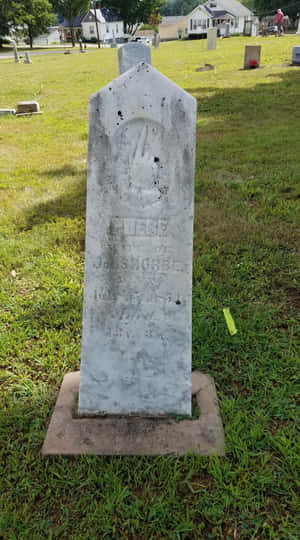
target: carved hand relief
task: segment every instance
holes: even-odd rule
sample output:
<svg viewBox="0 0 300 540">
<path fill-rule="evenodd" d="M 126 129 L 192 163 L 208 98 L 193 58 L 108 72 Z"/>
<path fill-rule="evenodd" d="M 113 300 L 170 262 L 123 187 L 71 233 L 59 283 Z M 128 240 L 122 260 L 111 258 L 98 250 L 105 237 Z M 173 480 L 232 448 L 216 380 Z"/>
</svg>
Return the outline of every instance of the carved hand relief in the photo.
<svg viewBox="0 0 300 540">
<path fill-rule="evenodd" d="M 167 134 L 162 126 L 157 123 L 147 119 L 136 119 L 125 123 L 118 129 L 114 137 L 113 146 L 115 150 L 114 162 L 117 163 L 117 170 L 120 175 L 119 180 L 119 191 L 120 199 L 129 204 L 130 207 L 137 208 L 144 208 L 151 207 L 158 204 L 162 201 L 167 199 L 169 195 L 171 175 L 170 168 L 167 171 L 167 165 L 168 161 L 165 154 Z"/>
</svg>

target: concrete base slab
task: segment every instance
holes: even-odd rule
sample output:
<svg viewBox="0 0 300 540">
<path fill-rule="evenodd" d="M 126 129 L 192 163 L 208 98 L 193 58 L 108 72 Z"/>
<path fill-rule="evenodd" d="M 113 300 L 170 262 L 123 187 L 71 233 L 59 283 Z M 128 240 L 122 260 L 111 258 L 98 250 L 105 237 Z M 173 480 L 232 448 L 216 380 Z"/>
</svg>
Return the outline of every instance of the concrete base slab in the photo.
<svg viewBox="0 0 300 540">
<path fill-rule="evenodd" d="M 217 397 L 214 382 L 210 376 L 197 372 L 192 372 L 192 393 L 196 398 L 200 413 L 199 418 L 178 420 L 168 417 L 113 416 L 86 418 L 76 416 L 76 401 L 79 390 L 80 372 L 73 372 L 65 376 L 59 393 L 54 412 L 52 416 L 42 451 L 43 456 L 60 455 L 135 455 L 174 455 L 179 456 L 189 453 L 196 453 L 202 455 L 224 455 L 224 436 L 222 422 L 220 417 Z"/>
</svg>

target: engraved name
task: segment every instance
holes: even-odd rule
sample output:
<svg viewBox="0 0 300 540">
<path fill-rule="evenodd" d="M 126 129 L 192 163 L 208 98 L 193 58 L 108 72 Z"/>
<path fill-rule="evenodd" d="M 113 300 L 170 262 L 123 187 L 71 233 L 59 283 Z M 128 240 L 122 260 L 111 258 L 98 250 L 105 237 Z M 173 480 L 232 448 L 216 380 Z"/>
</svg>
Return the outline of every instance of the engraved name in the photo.
<svg viewBox="0 0 300 540">
<path fill-rule="evenodd" d="M 115 257 L 111 260 L 107 260 L 101 256 L 97 258 L 95 266 L 96 269 L 102 269 L 106 270 L 117 269 L 121 271 L 139 271 L 147 273 L 148 272 L 165 273 L 169 271 L 181 272 L 185 272 L 185 265 L 181 261 L 158 257 L 136 257 L 132 256 L 128 257 Z"/>
<path fill-rule="evenodd" d="M 168 232 L 168 221 L 164 219 L 157 219 L 125 218 L 113 218 L 110 224 L 109 231 L 111 235 L 115 235 L 138 236 L 140 237 L 147 236 L 151 237 L 156 236 L 163 237 L 167 236 Z"/>
</svg>

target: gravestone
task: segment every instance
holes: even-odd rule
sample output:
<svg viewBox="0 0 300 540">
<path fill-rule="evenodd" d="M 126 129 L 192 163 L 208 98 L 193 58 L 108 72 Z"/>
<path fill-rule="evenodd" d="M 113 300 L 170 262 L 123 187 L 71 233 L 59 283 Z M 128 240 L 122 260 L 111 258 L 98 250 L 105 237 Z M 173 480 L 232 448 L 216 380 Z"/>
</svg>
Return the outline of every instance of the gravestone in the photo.
<svg viewBox="0 0 300 540">
<path fill-rule="evenodd" d="M 113 29 L 113 39 L 111 44 L 111 48 L 117 48 L 117 44 L 115 34 Z"/>
<path fill-rule="evenodd" d="M 225 36 L 223 37 L 229 37 L 230 35 L 230 23 L 226 23 L 225 26 Z"/>
<path fill-rule="evenodd" d="M 90 100 L 89 123 L 89 149 L 84 310 L 79 402 L 79 415 L 116 414 L 128 415 L 132 414 L 163 415 L 170 413 L 191 415 L 191 321 L 194 175 L 195 148 L 196 100 L 148 64 L 142 63 L 129 70 L 97 93 Z"/>
<path fill-rule="evenodd" d="M 118 49 L 118 53 L 119 73 L 120 75 L 140 62 L 143 61 L 151 65 L 151 48 L 141 43 L 136 43 L 129 43 L 123 46 Z"/>
<path fill-rule="evenodd" d="M 294 65 L 299 66 L 300 64 L 300 46 L 295 46 L 294 48 L 293 46 L 292 63 Z"/>
<path fill-rule="evenodd" d="M 29 52 L 27 50 L 25 53 L 25 58 L 24 63 L 26 64 L 30 64 L 32 63 Z"/>
<path fill-rule="evenodd" d="M 296 34 L 299 35 L 300 35 L 300 18 L 299 18 L 297 30 Z"/>
<path fill-rule="evenodd" d="M 38 102 L 36 101 L 22 101 L 24 102 L 19 102 L 17 106 L 17 115 L 24 114 L 40 113 L 40 107 Z"/>
<path fill-rule="evenodd" d="M 65 374 L 43 447 L 43 455 L 184 455 L 189 452 L 205 455 L 224 455 L 224 436 L 213 379 L 208 375 L 191 371 L 191 316 L 194 176 L 197 104 L 194 98 L 146 63 L 136 65 L 91 97 L 89 116 L 89 152 L 87 202 L 86 258 L 81 371 Z M 191 418 L 191 398 L 193 394 L 199 413 Z M 172 418 L 169 413 L 187 415 L 187 418 Z M 76 402 L 79 393 L 79 408 Z"/>
<path fill-rule="evenodd" d="M 20 63 L 20 60 L 17 47 L 16 41 L 12 40 L 11 42 L 13 46 L 14 51 L 14 55 L 15 63 Z"/>
<path fill-rule="evenodd" d="M 0 116 L 14 115 L 16 114 L 16 110 L 14 109 L 0 109 Z"/>
<path fill-rule="evenodd" d="M 152 44 L 155 49 L 158 49 L 160 44 L 160 34 L 158 32 L 154 32 L 154 34 Z"/>
<path fill-rule="evenodd" d="M 247 45 L 245 46 L 244 65 L 244 69 L 248 69 L 252 67 L 251 65 L 251 61 L 257 62 L 257 67 L 259 67 L 260 63 L 261 49 L 261 45 Z"/>
<path fill-rule="evenodd" d="M 207 32 L 207 50 L 215 50 L 216 48 L 217 29 L 215 27 L 213 28 L 209 28 Z"/>
</svg>

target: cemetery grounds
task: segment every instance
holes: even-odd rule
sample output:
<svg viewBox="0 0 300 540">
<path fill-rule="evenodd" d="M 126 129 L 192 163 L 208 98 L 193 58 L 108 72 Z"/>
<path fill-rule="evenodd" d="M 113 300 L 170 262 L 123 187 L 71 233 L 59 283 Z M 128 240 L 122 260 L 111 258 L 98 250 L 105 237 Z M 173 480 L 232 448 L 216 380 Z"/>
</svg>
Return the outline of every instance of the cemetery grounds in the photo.
<svg viewBox="0 0 300 540">
<path fill-rule="evenodd" d="M 206 51 L 206 41 L 163 43 L 157 51 L 152 50 L 152 65 L 198 99 L 193 295 L 193 367 L 215 377 L 226 440 L 226 458 L 193 456 L 148 458 L 144 457 L 116 458 L 86 457 L 41 459 L 41 448 L 64 374 L 79 369 L 83 296 L 88 102 L 90 95 L 118 76 L 116 50 L 90 51 L 86 54 L 35 56 L 32 65 L 14 64 L 12 59 L 0 61 L 1 107 L 16 107 L 18 101 L 38 99 L 44 115 L 32 117 L 0 119 L 0 314 L 1 409 L 0 414 L 0 537 L 6 539 L 68 538 L 197 539 L 299 539 L 297 515 L 298 456 L 296 392 L 299 361 L 299 326 L 300 110 L 300 68 L 289 67 L 293 47 L 299 43 L 299 36 L 260 39 L 236 37 L 217 42 L 217 51 Z M 262 44 L 261 70 L 242 71 L 244 48 L 247 43 Z M 231 338 L 221 309 L 229 306 L 239 332 Z M 205 62 L 216 66 L 216 71 L 196 72 Z"/>
</svg>

